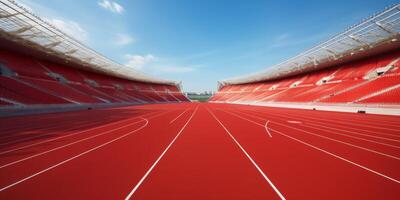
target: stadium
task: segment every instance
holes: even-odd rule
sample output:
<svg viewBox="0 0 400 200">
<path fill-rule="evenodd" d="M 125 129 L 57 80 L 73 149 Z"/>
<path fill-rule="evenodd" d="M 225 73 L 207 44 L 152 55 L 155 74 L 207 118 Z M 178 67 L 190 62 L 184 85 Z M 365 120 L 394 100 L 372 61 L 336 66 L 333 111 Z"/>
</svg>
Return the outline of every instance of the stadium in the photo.
<svg viewBox="0 0 400 200">
<path fill-rule="evenodd" d="M 400 199 L 400 4 L 396 4 L 378 12 L 293 57 L 260 71 L 220 80 L 216 83 L 217 91 L 205 102 L 191 100 L 184 89 L 185 83 L 146 73 L 115 61 L 35 14 L 32 10 L 15 1 L 0 0 L 0 199 Z M 106 0 L 101 6 L 114 6 L 119 13 L 122 9 Z"/>
</svg>

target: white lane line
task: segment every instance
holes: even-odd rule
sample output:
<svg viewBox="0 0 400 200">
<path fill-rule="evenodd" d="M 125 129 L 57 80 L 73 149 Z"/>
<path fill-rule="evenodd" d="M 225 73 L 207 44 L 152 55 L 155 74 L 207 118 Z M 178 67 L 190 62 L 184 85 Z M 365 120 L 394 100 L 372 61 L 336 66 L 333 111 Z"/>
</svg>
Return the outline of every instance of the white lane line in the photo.
<svg viewBox="0 0 400 200">
<path fill-rule="evenodd" d="M 129 126 L 134 125 L 141 122 L 142 120 L 134 122 L 133 122 L 117 128 L 102 132 L 98 134 L 87 137 L 70 143 L 60 146 L 56 147 L 52 149 L 35 154 L 18 160 L 0 166 L 0 169 L 11 166 L 30 159 L 47 154 L 51 152 L 65 148 L 81 142 L 95 138 L 112 132 L 125 128 Z M 160 113 L 149 117 L 146 118 L 149 119 L 150 119 L 166 113 Z M 134 119 L 139 118 L 144 119 L 141 117 L 133 117 L 135 118 L 130 118 L 131 120 Z"/>
<path fill-rule="evenodd" d="M 35 133 L 40 131 L 41 132 L 57 128 L 57 129 L 62 128 L 67 128 L 65 125 L 65 123 L 69 123 L 67 121 L 63 121 L 64 124 L 63 125 L 57 124 L 59 125 L 47 126 L 43 125 L 40 127 L 34 128 L 36 127 L 31 126 L 29 130 L 29 128 L 22 128 L 19 130 L 10 131 L 9 133 L 2 132 L 1 135 L 6 135 L 1 137 L 0 138 L 1 140 L 10 139 L 10 138 L 14 140 L 12 141 L 19 141 L 14 139 L 17 137 L 25 136 L 28 134 L 30 134 Z M 98 120 L 97 122 L 88 121 L 86 122 L 82 122 L 78 124 L 74 127 L 69 128 L 63 130 L 74 130 L 72 129 L 83 127 L 89 124 L 99 124 Z M 20 133 L 16 134 L 14 134 L 18 132 Z M 75 121 L 70 121 L 70 122 L 74 122 Z M 76 118 L 75 120 L 76 123 Z"/>
<path fill-rule="evenodd" d="M 268 129 L 268 125 L 269 121 L 268 119 L 267 122 L 266 121 L 264 128 L 265 126 L 265 129 L 267 132 L 270 138 L 272 138 L 272 136 Z"/>
<path fill-rule="evenodd" d="M 333 123 L 331 122 L 342 124 L 354 126 L 355 126 L 378 129 L 399 132 L 399 129 L 397 128 L 390 128 L 384 127 L 381 125 L 374 125 L 362 123 L 364 121 L 360 120 L 355 120 L 357 121 L 352 120 L 352 122 L 340 121 L 333 119 L 319 117 L 321 118 L 319 118 L 309 115 L 289 114 L 293 117 L 300 118 L 305 118 L 311 120 L 325 121 L 325 123 Z"/>
<path fill-rule="evenodd" d="M 300 126 L 306 127 L 323 131 L 334 134 L 357 139 L 360 140 L 369 142 L 386 146 L 394 148 L 400 149 L 400 146 L 393 145 L 381 142 L 380 142 L 373 140 L 367 139 L 360 137 L 355 136 L 341 133 L 339 133 L 335 131 L 329 130 L 329 128 L 324 126 L 323 125 L 322 128 L 317 128 L 322 126 L 315 125 L 316 124 L 310 125 L 304 125 L 304 124 Z M 348 132 L 345 130 L 338 129 L 338 130 L 344 132 Z M 318 126 L 316 127 L 314 126 Z"/>
<path fill-rule="evenodd" d="M 43 125 L 37 128 L 33 127 L 23 127 L 24 129 L 29 128 L 26 130 L 22 130 L 24 134 L 15 135 L 11 134 L 10 136 L 1 137 L 1 139 L 7 139 L 18 136 L 23 136 L 27 133 L 34 133 L 38 131 L 42 132 L 48 130 L 50 130 L 56 128 L 65 127 L 65 125 L 55 124 L 51 124 L 51 126 L 49 125 L 50 126 Z M 95 121 L 97 122 L 88 121 L 86 122 L 82 122 L 78 124 L 74 127 L 63 129 L 63 131 L 69 131 L 78 130 L 82 127 L 89 125 L 101 124 L 101 122 Z M 0 144 L 0 146 L 3 146 L 9 144 L 13 144 L 18 142 L 22 142 L 27 140 L 49 135 L 52 135 L 50 134 L 47 134 L 43 135 L 36 135 L 28 137 L 24 137 L 20 139 L 15 140 L 15 139 L 9 142 L 5 142 Z M 71 120 L 63 121 L 63 123 L 73 122 L 76 122 L 76 118 L 75 120 L 69 119 Z M 1 134 L 15 133 L 15 130 L 11 131 L 5 132 L 1 132 Z M 138 112 L 134 113 L 132 114 L 138 114 L 136 113 Z M 38 123 L 40 122 L 35 122 Z"/>
<path fill-rule="evenodd" d="M 258 165 L 247 152 L 234 137 L 229 131 L 217 117 L 212 112 L 212 111 L 207 108 L 208 111 L 214 118 L 223 128 L 233 140 L 236 144 L 242 151 L 251 162 L 256 168 L 258 171 L 269 184 L 282 200 L 285 200 L 285 198 L 282 194 L 276 187 L 272 182 L 261 169 Z"/>
<path fill-rule="evenodd" d="M 292 137 L 276 130 L 272 129 L 271 130 L 281 135 L 294 140 L 305 145 L 322 152 L 332 156 L 336 158 L 351 164 L 356 166 L 373 173 L 377 175 L 392 181 L 398 183 L 400 183 L 400 181 L 394 178 L 390 177 L 386 175 L 371 169 L 362 165 L 349 160 L 333 153 L 327 151 L 318 147 L 312 145 L 299 139 Z M 233 113 L 230 113 L 230 114 L 242 119 L 253 123 L 260 126 L 264 126 L 263 125 L 251 120 L 240 116 Z"/>
<path fill-rule="evenodd" d="M 41 133 L 30 132 L 30 134 L 36 134 L 32 136 L 18 135 L 23 137 L 19 139 L 7 138 L 11 141 L 0 143 L 0 146 L 4 146 L 21 143 L 24 142 L 30 142 L 28 141 L 36 138 L 40 139 L 42 137 L 46 136 L 50 136 L 55 135 L 55 133 L 39 134 Z M 70 131 L 79 130 L 79 128 L 84 127 L 88 125 L 91 126 L 91 125 L 100 124 L 97 122 L 93 122 L 95 123 L 90 123 L 88 124 L 75 127 L 68 129 L 63 129 L 63 131 Z M 41 132 L 43 131 L 46 131 L 46 129 L 41 129 L 39 130 L 35 130 Z"/>
<path fill-rule="evenodd" d="M 297 121 L 288 120 L 287 122 L 289 123 L 296 124 L 301 124 L 303 122 Z"/>
<path fill-rule="evenodd" d="M 186 112 L 191 108 L 188 108 L 185 110 L 179 115 L 175 118 L 168 123 L 171 124 L 175 121 Z"/>
<path fill-rule="evenodd" d="M 157 159 L 153 164 L 147 171 L 144 175 L 130 192 L 126 197 L 125 200 L 129 200 L 132 196 L 138 189 L 140 186 L 151 172 L 158 163 L 169 149 L 180 135 L 189 123 L 197 111 L 197 110 L 199 106 L 198 105 L 188 120 L 180 130 L 178 133 L 171 142 Z"/>
<path fill-rule="evenodd" d="M 46 130 L 54 128 L 57 128 L 65 126 L 66 125 L 60 125 L 59 121 L 55 122 L 51 122 L 50 124 L 40 124 L 41 121 L 51 120 L 55 120 L 58 118 L 52 118 L 48 119 L 44 118 L 46 119 L 40 119 L 38 122 L 36 119 L 35 123 L 31 124 L 24 124 L 24 126 L 17 128 L 21 128 L 20 131 L 27 132 L 35 131 L 39 129 L 40 130 Z M 15 126 L 13 129 L 4 131 L 0 131 L 2 135 L 7 135 L 11 133 L 15 133 Z M 68 119 L 64 121 L 63 122 L 63 123 L 76 122 L 76 118 L 74 119 L 68 118 L 68 115 L 67 117 Z M 10 136 L 5 136 L 0 138 L 0 139 L 4 139 L 17 136 L 18 135 L 8 135 Z M 82 121 L 82 124 L 86 124 L 94 121 L 91 121 Z M 95 123 L 100 123 L 98 122 L 94 122 Z"/>
<path fill-rule="evenodd" d="M 386 175 L 371 169 L 362 165 L 349 160 L 333 153 L 327 151 L 318 147 L 312 145 L 308 143 L 298 139 L 285 134 L 273 129 L 271 129 L 271 130 L 280 134 L 284 136 L 294 140 L 303 144 L 310 147 L 327 154 L 344 161 L 354 165 L 363 169 L 390 180 L 400 184 L 400 181 L 394 178 L 390 177 Z"/>
<path fill-rule="evenodd" d="M 391 136 L 396 137 L 400 137 L 400 135 L 398 134 L 392 134 L 374 131 L 373 131 L 369 129 L 355 128 L 348 125 L 340 124 L 334 124 L 335 127 L 344 127 L 349 130 L 354 130 L 358 132 L 354 132 L 352 133 L 364 135 L 370 137 L 377 138 L 381 139 L 388 140 L 388 138 L 377 136 L 373 136 L 377 134 L 380 135 Z M 313 119 L 307 119 L 303 117 L 302 116 L 302 120 L 309 122 L 315 125 L 316 124 L 329 125 L 329 128 L 332 128 L 333 123 L 320 121 Z M 292 116 L 289 114 L 284 115 L 275 113 L 269 113 L 267 114 L 272 115 L 276 117 L 285 119 L 292 118 L 297 119 L 300 117 Z M 260 114 L 260 115 L 264 114 L 264 113 L 256 111 L 251 111 L 254 113 Z M 373 133 L 371 134 L 363 134 L 359 132 Z M 395 141 L 399 142 L 399 140 L 392 140 Z"/>
<path fill-rule="evenodd" d="M 88 150 L 70 158 L 56 164 L 27 177 L 20 180 L 4 187 L 0 188 L 0 192 L 1 192 L 12 187 L 24 182 L 37 176 L 44 173 L 57 167 L 73 160 L 82 156 L 98 149 L 116 141 L 126 137 L 144 128 L 148 125 L 148 120 L 144 118 L 142 118 L 146 123 L 142 126 L 139 128 L 125 134 L 107 142 Z"/>
<path fill-rule="evenodd" d="M 119 130 L 136 124 L 142 122 L 142 120 L 134 122 L 124 125 L 125 126 L 120 126 L 117 128 L 111 129 L 85 138 L 63 145 L 56 147 L 52 149 L 35 154 L 18 160 L 0 166 L 0 169 L 28 160 L 33 158 L 47 154 L 51 152 L 65 148 L 81 142 L 95 138 Z M 152 116 L 150 117 L 152 118 L 162 114 L 161 112 L 160 114 Z M 134 117 L 137 118 L 139 117 Z"/>
<path fill-rule="evenodd" d="M 98 126 L 88 129 L 82 131 L 74 132 L 73 133 L 61 136 L 46 140 L 31 144 L 4 151 L 0 152 L 0 155 L 12 152 L 23 149 L 41 144 L 47 143 L 49 142 L 58 140 L 64 138 L 69 137 L 86 132 L 101 128 L 109 126 L 113 126 L 113 125 L 128 121 L 134 119 L 140 118 L 145 116 L 146 115 L 150 115 L 155 113 L 148 113 L 140 116 L 135 116 L 137 117 L 130 118 L 120 121 L 114 122 L 110 124 L 106 124 L 104 125 Z"/>
<path fill-rule="evenodd" d="M 370 129 L 366 130 L 368 129 L 355 128 L 348 125 L 334 124 L 335 127 L 344 127 L 347 129 L 351 130 L 355 130 L 358 132 L 350 131 L 351 132 L 355 134 L 362 135 L 369 137 L 376 138 L 384 140 L 394 141 L 396 142 L 400 142 L 399 140 L 389 138 L 378 136 L 376 136 L 376 134 L 390 136 L 396 137 L 400 137 L 400 135 L 396 134 L 383 133 L 381 132 L 371 131 Z M 314 125 L 320 124 L 325 125 L 331 125 L 327 127 L 329 128 L 334 129 L 336 128 L 332 127 L 333 123 L 329 122 L 325 122 L 316 120 L 312 120 L 303 118 L 303 120 L 307 121 Z M 283 118 L 285 119 L 289 117 L 287 116 L 278 114 L 274 113 L 276 114 L 269 113 L 269 115 L 271 115 L 275 116 L 279 118 Z M 363 132 L 372 133 L 374 134 L 364 134 L 360 133 L 360 131 Z"/>
<path fill-rule="evenodd" d="M 332 141 L 336 142 L 349 146 L 363 150 L 373 153 L 383 156 L 385 156 L 393 159 L 400 160 L 400 158 L 396 156 L 391 155 L 383 152 L 378 151 L 364 147 L 356 145 L 350 143 L 335 139 L 325 136 L 321 135 L 295 127 L 289 126 L 285 124 L 277 122 L 273 122 L 280 125 L 286 127 L 303 132 L 307 134 L 326 139 Z M 265 120 L 265 119 L 251 115 L 246 114 L 248 113 L 238 112 L 251 117 L 253 117 L 258 119 Z"/>
</svg>

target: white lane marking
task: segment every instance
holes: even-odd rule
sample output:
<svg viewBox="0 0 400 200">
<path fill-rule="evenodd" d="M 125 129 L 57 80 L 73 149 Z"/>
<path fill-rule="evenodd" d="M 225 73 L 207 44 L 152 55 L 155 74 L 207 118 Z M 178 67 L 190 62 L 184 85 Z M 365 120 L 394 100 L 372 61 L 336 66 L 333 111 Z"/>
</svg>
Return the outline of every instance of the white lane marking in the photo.
<svg viewBox="0 0 400 200">
<path fill-rule="evenodd" d="M 276 122 L 276 124 L 296 130 L 303 132 L 307 134 L 322 138 L 336 142 L 349 146 L 360 149 L 370 152 L 375 153 L 379 155 L 385 156 L 393 159 L 400 160 L 400 158 L 399 157 L 388 154 L 378 151 L 364 147 L 356 145 L 350 143 L 335 139 L 325 136 L 314 133 L 298 128 L 290 126 L 287 125 L 282 123 Z M 257 119 L 265 120 L 265 119 L 251 115 L 248 115 L 247 113 L 239 112 L 250 117 L 259 118 Z"/>
<path fill-rule="evenodd" d="M 36 135 L 30 136 L 23 137 L 25 136 L 23 135 L 15 135 L 18 136 L 22 136 L 22 138 L 18 139 L 14 139 L 10 141 L 6 142 L 0 143 L 0 146 L 6 146 L 12 144 L 17 144 L 23 142 L 29 142 L 29 140 L 37 138 L 39 138 L 39 139 L 44 136 L 50 136 L 55 135 L 54 133 L 40 134 L 41 133 L 36 134 L 35 133 L 36 132 L 30 132 L 30 134 L 34 134 Z M 63 131 L 70 131 L 77 130 L 82 127 L 84 127 L 87 125 L 91 125 L 100 124 L 97 122 L 93 122 L 95 123 L 90 123 L 85 125 L 77 126 L 70 129 L 63 129 Z M 39 129 L 41 130 L 36 130 L 41 132 L 43 131 L 45 131 L 48 129 Z M 0 155 L 2 153 L 1 151 Z M 60 127 L 62 127 L 61 125 Z M 29 133 L 28 131 L 27 133 Z"/>
<path fill-rule="evenodd" d="M 365 141 L 382 145 L 394 148 L 400 149 L 400 146 L 393 145 L 381 142 L 379 142 L 372 140 L 359 137 L 351 135 L 339 133 L 334 131 L 329 130 L 328 131 L 329 127 L 323 126 L 322 127 L 323 128 L 316 128 L 322 126 L 314 125 L 316 124 L 310 125 L 304 125 L 304 124 L 300 126 L 306 127 L 323 131 L 338 135 L 341 135 L 347 137 L 354 138 L 356 139 Z M 346 130 L 338 129 L 336 129 L 343 132 L 347 132 Z M 318 126 L 316 127 L 314 126 Z"/>
<path fill-rule="evenodd" d="M 174 119 L 169 122 L 169 124 L 171 124 L 175 121 L 186 112 L 191 108 L 188 108 L 185 110 L 179 115 Z"/>
<path fill-rule="evenodd" d="M 36 157 L 41 156 L 54 151 L 68 147 L 81 142 L 95 138 L 112 132 L 125 128 L 129 126 L 134 125 L 141 122 L 142 120 L 139 121 L 130 123 L 123 126 L 119 126 L 118 128 L 111 129 L 100 133 L 95 135 L 90 136 L 67 144 L 45 151 L 35 154 L 31 156 L 26 157 L 0 166 L 0 169 L 19 163 Z M 153 118 L 162 114 L 164 113 L 159 113 L 159 114 L 151 116 L 147 119 Z M 139 117 L 134 117 L 136 118 L 131 118 L 134 119 Z"/>
<path fill-rule="evenodd" d="M 332 156 L 336 158 L 349 163 L 356 166 L 380 176 L 397 183 L 400 183 L 400 181 L 394 178 L 390 177 L 386 175 L 371 169 L 362 165 L 349 160 L 333 153 L 327 151 L 318 147 L 312 145 L 299 139 L 292 137 L 276 130 L 272 129 L 271 130 L 278 133 L 279 134 L 294 140 L 312 148 L 327 154 Z M 251 120 L 237 115 L 233 113 L 229 112 L 230 114 L 242 119 L 253 123 L 260 126 L 264 126 L 263 125 Z"/>
<path fill-rule="evenodd" d="M 20 180 L 4 187 L 0 189 L 0 193 L 1 192 L 14 186 L 24 182 L 37 176 L 55 168 L 66 163 L 82 156 L 98 149 L 116 141 L 128 136 L 144 128 L 148 125 L 148 120 L 144 118 L 142 118 L 146 123 L 142 126 L 139 128 L 125 134 L 107 142 L 88 150 L 72 157 L 56 164 L 27 177 Z"/>
<path fill-rule="evenodd" d="M 36 157 L 44 155 L 51 152 L 65 148 L 81 142 L 95 138 L 118 130 L 124 128 L 138 123 L 142 121 L 142 120 L 132 123 L 130 123 L 126 125 L 113 129 L 97 134 L 72 142 L 44 151 L 18 160 L 5 164 L 1 166 L 0 165 L 0 169 L 25 161 Z"/>
<path fill-rule="evenodd" d="M 381 137 L 377 136 L 373 136 L 377 134 L 382 135 L 397 137 L 400 137 L 400 135 L 398 134 L 392 134 L 374 131 L 369 130 L 371 129 L 356 128 L 343 124 L 339 124 L 335 123 L 334 126 L 338 127 L 344 127 L 347 129 L 351 130 L 355 130 L 358 132 L 364 132 L 373 133 L 372 135 L 368 134 L 361 134 L 370 137 L 372 137 L 387 140 L 388 138 Z M 333 123 L 320 121 L 313 119 L 307 119 L 304 117 L 302 117 L 302 120 L 310 122 L 315 125 L 316 124 L 331 125 L 328 127 L 332 128 Z M 283 114 L 272 113 L 268 113 L 269 115 L 273 115 L 279 118 L 285 118 L 283 119 L 293 118 L 297 119 L 300 117 L 296 116 L 292 116 L 291 114 L 281 115 Z M 263 114 L 262 112 L 255 111 L 251 111 L 254 113 Z M 397 140 L 393 140 L 398 142 L 400 142 Z"/>
<path fill-rule="evenodd" d="M 392 139 L 384 137 L 379 136 L 375 136 L 376 134 L 390 136 L 396 137 L 400 137 L 400 135 L 396 134 L 392 134 L 379 132 L 359 128 L 355 128 L 347 125 L 334 124 L 334 126 L 338 127 L 344 127 L 347 129 L 353 130 L 357 130 L 358 132 L 351 131 L 352 133 L 360 135 L 364 135 L 364 136 L 376 138 L 386 140 L 398 142 L 400 142 L 400 140 Z M 313 120 L 303 118 L 303 120 L 307 121 L 314 125 L 318 124 L 327 125 L 331 125 L 327 127 L 333 129 L 332 124 L 333 126 L 333 124 L 329 122 L 325 122 L 321 121 Z M 273 115 L 279 118 L 283 118 L 286 119 L 289 117 L 286 115 L 275 114 L 269 113 L 269 115 Z M 372 133 L 374 134 L 365 134 L 359 133 L 360 131 L 365 132 Z"/>
<path fill-rule="evenodd" d="M 269 121 L 268 119 L 267 122 L 266 121 L 264 128 L 265 126 L 265 129 L 267 132 L 270 138 L 272 138 L 272 136 L 268 129 L 268 125 Z"/>
<path fill-rule="evenodd" d="M 54 135 L 54 133 L 49 133 L 47 134 L 42 134 L 44 135 L 36 134 L 38 135 L 24 137 L 20 139 L 14 140 L 8 142 L 0 143 L 0 146 L 4 146 L 10 144 L 14 144 L 20 142 L 28 141 L 31 139 L 43 137 L 43 136 Z M 97 122 L 99 121 L 95 122 L 91 122 L 93 123 L 87 122 L 88 123 L 78 124 L 77 126 L 66 129 L 63 129 L 63 131 L 71 131 L 78 130 L 82 127 L 84 127 L 88 125 L 92 125 L 101 124 L 101 122 Z M 57 124 L 59 125 L 48 126 L 44 126 L 44 129 L 39 128 L 40 133 L 41 132 L 55 128 L 63 127 L 63 125 L 61 125 Z M 7 137 L 3 137 L 0 139 L 7 139 L 11 137 L 11 138 L 17 136 L 24 136 L 24 134 L 19 134 L 21 135 L 12 135 Z M 39 130 L 30 129 L 32 130 L 30 130 L 24 131 L 25 135 L 27 133 L 34 133 Z M 74 120 L 69 120 L 65 122 L 74 122 Z M 3 132 L 2 132 L 2 134 L 7 134 Z M 136 114 L 138 113 L 134 113 L 132 114 Z M 2 153 L 2 152 L 0 153 L 1 155 Z M 129 119 L 124 119 L 127 120 Z"/>
<path fill-rule="evenodd" d="M 129 118 L 124 120 L 111 123 L 112 124 L 107 124 L 99 126 L 94 127 L 86 130 L 75 132 L 65 135 L 50 139 L 35 143 L 12 149 L 0 152 L 0 155 L 12 152 L 23 149 L 41 144 L 42 144 L 53 141 L 68 137 L 69 137 L 86 132 L 101 128 L 109 126 L 113 126 L 113 125 L 128 121 L 134 119 L 143 117 L 146 115 L 150 115 L 155 113 L 148 113 L 140 116 L 132 117 L 134 118 Z"/>
<path fill-rule="evenodd" d="M 132 196 L 138 189 L 143 182 L 151 172 L 158 163 L 169 149 L 180 135 L 189 123 L 197 111 L 197 110 L 199 106 L 198 105 L 188 120 L 180 130 L 178 133 L 171 142 L 157 159 L 153 164 L 147 171 L 144 175 L 130 192 L 126 197 L 125 200 L 129 200 Z"/>
<path fill-rule="evenodd" d="M 4 136 L 0 137 L 1 140 L 6 139 L 12 138 L 14 142 L 19 140 L 14 140 L 15 137 L 24 136 L 28 134 L 37 133 L 35 132 L 50 130 L 56 128 L 65 127 L 65 123 L 69 122 L 67 121 L 63 121 L 64 124 L 63 125 L 57 124 L 59 125 L 48 126 L 44 125 L 37 127 L 33 127 L 32 124 L 29 128 L 27 127 L 23 127 L 19 130 L 17 131 L 20 133 L 15 135 L 16 131 L 15 130 L 11 131 L 8 132 L 10 133 L 2 132 L 1 134 L 6 136 Z M 76 127 L 72 127 L 68 129 L 63 129 L 66 130 L 72 130 L 76 128 L 77 129 L 81 127 L 84 127 L 89 124 L 99 124 L 99 121 L 90 123 L 92 121 L 86 121 L 88 122 L 83 122 L 78 124 Z M 31 138 L 29 137 L 24 137 L 27 138 Z M 74 121 L 69 121 L 72 122 Z"/>
<path fill-rule="evenodd" d="M 287 122 L 290 123 L 297 124 L 301 124 L 303 122 L 297 121 L 288 120 Z"/>
<path fill-rule="evenodd" d="M 261 169 L 258 165 L 247 152 L 234 137 L 230 132 L 216 116 L 212 112 L 212 111 L 207 108 L 208 111 L 214 118 L 223 128 L 233 140 L 236 144 L 242 151 L 251 162 L 256 168 L 258 171 L 269 184 L 282 200 L 285 200 L 285 198 L 282 194 L 276 187 L 272 182 Z"/>
<path fill-rule="evenodd" d="M 374 125 L 362 123 L 360 123 L 364 121 L 362 120 L 350 120 L 353 122 L 340 121 L 332 119 L 319 117 L 321 118 L 319 118 L 308 115 L 290 114 L 292 116 L 298 118 L 305 118 L 310 120 L 314 120 L 325 121 L 328 123 L 332 122 L 342 124 L 354 126 L 354 125 L 363 127 L 379 129 L 394 131 L 399 132 L 399 129 L 397 128 L 394 129 L 392 128 L 383 127 L 382 125 Z"/>
<path fill-rule="evenodd" d="M 359 167 L 363 169 L 390 180 L 400 184 L 400 181 L 394 178 L 390 177 L 386 175 L 371 169 L 362 165 L 349 160 L 333 153 L 327 151 L 318 147 L 312 145 L 308 143 L 293 137 L 292 137 L 280 132 L 273 129 L 270 129 L 284 136 L 294 140 L 312 148 L 313 148 L 327 154 L 344 161 Z"/>
</svg>

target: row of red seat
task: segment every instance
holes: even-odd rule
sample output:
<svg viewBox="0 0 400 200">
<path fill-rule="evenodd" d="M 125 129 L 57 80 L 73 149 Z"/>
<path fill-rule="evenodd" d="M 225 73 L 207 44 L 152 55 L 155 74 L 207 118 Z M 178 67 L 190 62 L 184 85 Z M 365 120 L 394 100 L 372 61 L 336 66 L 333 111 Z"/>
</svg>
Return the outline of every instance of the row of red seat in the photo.
<svg viewBox="0 0 400 200">
<path fill-rule="evenodd" d="M 101 103 L 156 103 L 189 101 L 180 91 L 177 86 L 173 85 L 155 84 L 128 80 L 80 70 L 71 66 L 64 66 L 50 62 L 42 61 L 26 56 L 4 50 L 0 50 L 0 106 L 26 105 L 39 104 L 68 104 Z"/>
<path fill-rule="evenodd" d="M 369 103 L 380 104 L 400 104 L 400 95 L 398 85 L 400 85 L 400 51 L 395 51 L 384 54 L 348 63 L 309 73 L 281 79 L 254 83 L 235 85 L 227 85 L 221 88 L 210 100 L 216 102 L 255 103 L 266 102 L 290 102 L 313 103 L 350 103 L 365 104 Z"/>
</svg>

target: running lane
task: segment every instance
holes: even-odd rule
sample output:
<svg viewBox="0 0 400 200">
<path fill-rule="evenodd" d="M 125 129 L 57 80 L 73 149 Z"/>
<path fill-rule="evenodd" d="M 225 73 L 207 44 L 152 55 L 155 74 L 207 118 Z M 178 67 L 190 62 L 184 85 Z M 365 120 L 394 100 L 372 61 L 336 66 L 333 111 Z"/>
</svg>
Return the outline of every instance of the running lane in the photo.
<svg viewBox="0 0 400 200">
<path fill-rule="evenodd" d="M 194 115 L 192 120 L 177 138 L 171 146 L 156 164 L 152 170 L 148 171 L 148 176 L 145 176 L 142 183 L 138 185 L 132 186 L 132 190 L 127 199 L 203 199 L 280 199 L 277 191 L 263 176 L 257 168 L 219 123 L 214 118 L 207 109 L 205 104 L 200 104 L 197 113 Z"/>
<path fill-rule="evenodd" d="M 272 108 L 254 106 L 200 103 L 180 103 L 137 106 L 32 116 L 0 119 L 0 199 L 186 199 L 367 199 L 399 199 L 400 193 L 400 121 L 400 117 Z"/>
<path fill-rule="evenodd" d="M 260 165 L 261 169 L 269 172 L 271 179 L 275 180 L 276 186 L 290 199 L 398 199 L 400 186 L 398 179 L 398 171 L 400 164 L 398 160 L 358 148 L 317 136 L 320 132 L 297 127 L 289 123 L 283 124 L 284 120 L 271 116 L 266 112 L 261 117 L 245 110 L 252 107 L 246 106 L 211 104 L 212 109 L 220 120 L 242 144 Z"/>
<path fill-rule="evenodd" d="M 162 109 L 170 112 L 155 113 L 150 116 L 146 116 L 138 123 L 124 127 L 118 131 L 114 131 L 101 136 L 80 142 L 64 148 L 55 150 L 40 156 L 0 169 L 2 180 L 0 195 L 0 199 L 102 199 L 122 199 L 129 191 L 131 185 L 139 180 L 146 170 L 180 129 L 194 109 L 194 105 L 187 104 L 178 105 L 167 105 Z M 54 148 L 52 144 L 48 144 L 50 149 Z M 96 134 L 106 131 L 102 130 Z M 175 119 L 173 123 L 169 122 Z M 187 111 L 181 115 L 186 109 Z"/>
</svg>

